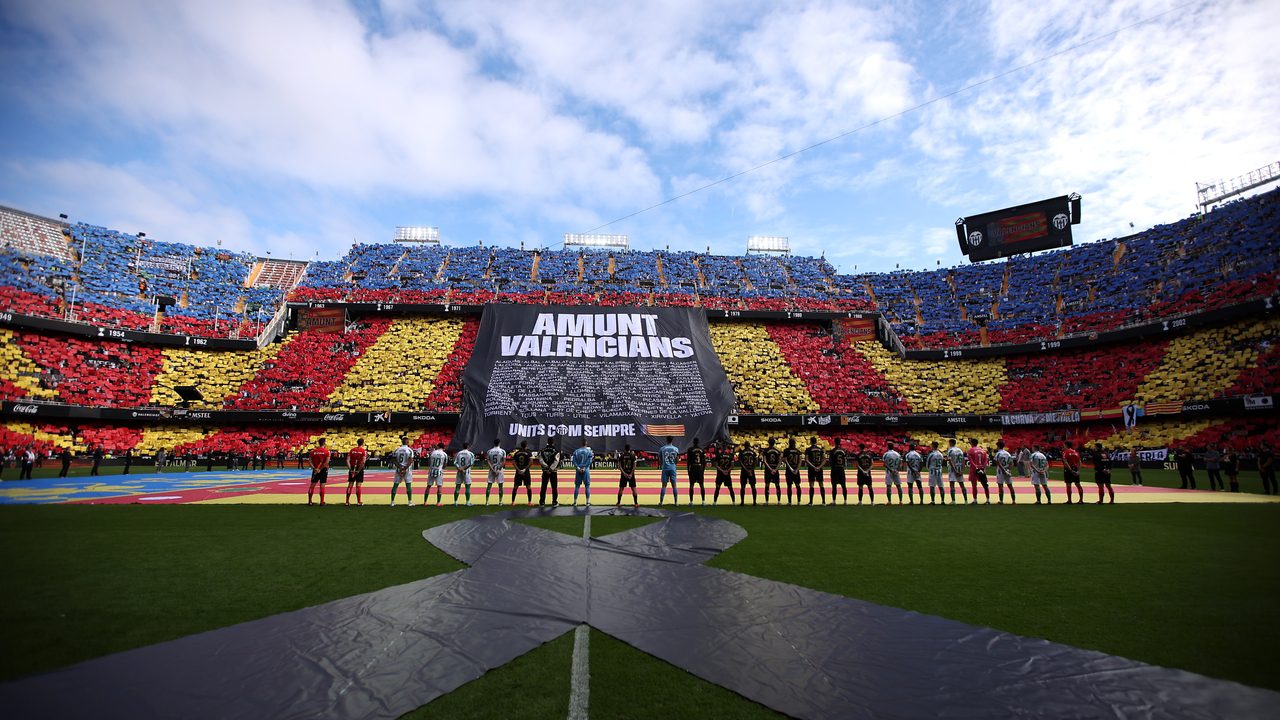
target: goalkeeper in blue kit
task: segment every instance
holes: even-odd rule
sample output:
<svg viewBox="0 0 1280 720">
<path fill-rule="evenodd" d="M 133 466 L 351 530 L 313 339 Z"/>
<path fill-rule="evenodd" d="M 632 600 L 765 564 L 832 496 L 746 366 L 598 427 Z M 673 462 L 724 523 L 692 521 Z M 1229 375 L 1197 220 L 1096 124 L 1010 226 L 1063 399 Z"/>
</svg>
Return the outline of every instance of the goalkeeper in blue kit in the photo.
<svg viewBox="0 0 1280 720">
<path fill-rule="evenodd" d="M 659 505 L 664 504 L 666 488 L 669 482 L 672 491 L 674 504 L 678 506 L 677 469 L 677 463 L 681 454 L 679 450 L 673 443 L 673 437 L 667 437 L 666 442 L 658 451 L 658 458 L 660 463 L 661 481 Z"/>
<path fill-rule="evenodd" d="M 571 459 L 575 469 L 575 481 L 573 506 L 577 505 L 579 487 L 585 487 L 585 504 L 590 506 L 590 472 L 594 459 L 594 454 L 585 438 L 581 446 L 573 452 Z"/>
</svg>

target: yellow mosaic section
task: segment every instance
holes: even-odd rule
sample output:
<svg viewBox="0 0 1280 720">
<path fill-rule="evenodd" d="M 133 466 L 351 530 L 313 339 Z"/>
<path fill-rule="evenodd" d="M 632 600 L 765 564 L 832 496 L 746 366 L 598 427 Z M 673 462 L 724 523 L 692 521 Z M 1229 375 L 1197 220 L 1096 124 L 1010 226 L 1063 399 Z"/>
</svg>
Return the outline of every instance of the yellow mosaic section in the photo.
<svg viewBox="0 0 1280 720">
<path fill-rule="evenodd" d="M 204 402 L 191 403 L 193 408 L 220 409 L 224 398 L 236 392 L 255 375 L 264 363 L 274 358 L 285 343 L 273 343 L 264 349 L 244 352 L 197 350 L 182 348 L 168 348 L 164 350 L 163 368 L 153 383 L 151 403 L 164 406 L 177 406 L 181 399 L 172 388 L 179 385 L 194 385 L 205 398 Z"/>
<path fill-rule="evenodd" d="M 1219 419 L 1215 420 L 1179 421 L 1153 423 L 1140 421 L 1134 432 L 1118 431 L 1100 440 L 1106 447 L 1128 447 L 1136 444 L 1145 447 L 1166 447 L 1226 421 Z M 1090 440 L 1090 444 L 1096 441 Z"/>
<path fill-rule="evenodd" d="M 738 398 L 741 411 L 772 414 L 817 412 L 819 407 L 809 394 L 802 380 L 792 373 L 782 353 L 762 325 L 750 323 L 716 323 L 710 325 L 710 335 L 716 351 Z"/>
<path fill-rule="evenodd" d="M 420 318 L 397 319 L 388 328 L 367 350 L 346 375 L 343 382 L 330 396 L 328 406 L 334 409 L 345 409 L 409 411 L 421 408 L 422 402 L 434 391 L 435 381 L 453 349 L 463 329 L 463 321 L 451 318 Z"/>
<path fill-rule="evenodd" d="M 1002 358 L 971 360 L 925 361 L 904 360 L 877 342 L 852 342 L 853 349 L 863 355 L 909 402 L 913 413 L 994 413 L 999 411 L 1000 398 L 998 390 L 1007 380 L 1006 368 Z"/>
<path fill-rule="evenodd" d="M 50 443 L 59 448 L 70 447 L 73 451 L 82 452 L 87 449 L 83 443 L 78 441 L 73 444 L 69 435 L 47 432 L 40 430 L 33 424 L 20 422 L 5 422 L 4 426 L 8 431 L 22 435 L 32 436 L 36 442 L 42 441 Z"/>
<path fill-rule="evenodd" d="M 939 449 L 945 452 L 949 445 L 950 436 L 957 440 L 957 446 L 966 451 L 970 448 L 969 439 L 977 439 L 981 447 L 993 450 L 997 441 L 1004 437 L 1000 431 L 980 428 L 957 427 L 952 431 L 953 435 L 949 436 L 943 435 L 933 430 L 916 430 L 909 433 L 911 438 L 919 445 L 927 447 L 936 440 L 939 444 Z"/>
<path fill-rule="evenodd" d="M 15 341 L 15 334 L 7 329 L 0 329 L 0 369 L 5 379 L 26 391 L 27 397 L 53 399 L 57 397 L 56 390 L 41 388 L 38 381 L 41 371 L 39 367 L 25 355 Z"/>
<path fill-rule="evenodd" d="M 1149 374 L 1139 388 L 1136 397 L 1138 403 L 1212 398 L 1233 384 L 1242 370 L 1256 363 L 1258 355 L 1255 345 L 1259 340 L 1280 338 L 1280 317 L 1267 320 L 1199 331 L 1173 339 L 1169 344 L 1161 364 Z"/>
<path fill-rule="evenodd" d="M 149 426 L 144 429 L 142 438 L 135 448 L 135 452 L 153 453 L 162 448 L 169 452 L 180 445 L 199 442 L 216 430 L 198 427 L 188 427 L 173 425 L 164 426 Z"/>
<path fill-rule="evenodd" d="M 392 427 L 340 428 L 327 428 L 323 435 L 326 440 L 326 444 L 332 452 L 344 454 L 354 447 L 359 439 L 365 439 L 365 446 L 371 454 L 391 452 L 400 446 L 400 436 L 406 436 L 411 443 L 423 433 L 423 428 Z M 315 436 L 309 442 L 308 447 L 314 447 L 320 436 Z"/>
</svg>

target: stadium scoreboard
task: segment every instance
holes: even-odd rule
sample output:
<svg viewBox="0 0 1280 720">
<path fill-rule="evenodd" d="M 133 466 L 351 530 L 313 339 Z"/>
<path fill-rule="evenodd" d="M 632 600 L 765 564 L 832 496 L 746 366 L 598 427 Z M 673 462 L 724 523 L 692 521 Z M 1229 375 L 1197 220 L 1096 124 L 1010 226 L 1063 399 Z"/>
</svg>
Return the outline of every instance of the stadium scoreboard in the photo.
<svg viewBox="0 0 1280 720">
<path fill-rule="evenodd" d="M 1071 226 L 1080 222 L 1081 212 L 1081 195 L 1071 194 L 957 219 L 955 225 L 961 252 L 974 262 L 1023 253 L 1073 245 Z"/>
</svg>

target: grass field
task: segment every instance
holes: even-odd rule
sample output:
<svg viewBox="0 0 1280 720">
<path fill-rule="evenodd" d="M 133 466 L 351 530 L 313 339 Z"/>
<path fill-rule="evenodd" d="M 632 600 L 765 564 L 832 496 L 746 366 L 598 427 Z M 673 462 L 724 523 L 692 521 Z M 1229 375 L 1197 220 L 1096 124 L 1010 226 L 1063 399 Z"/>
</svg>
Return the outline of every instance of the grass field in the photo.
<svg viewBox="0 0 1280 720">
<path fill-rule="evenodd" d="M 1280 505 L 1201 505 L 1017 508 L 988 507 L 826 508 L 707 508 L 706 513 L 737 522 L 750 536 L 710 562 L 718 567 L 1280 690 L 1280 664 L 1273 650 L 1280 642 L 1280 618 L 1275 611 L 1280 575 L 1274 555 L 1280 535 Z M 114 652 L 455 570 L 460 565 L 422 540 L 422 528 L 476 514 L 482 509 L 307 508 L 299 506 L 21 506 L 0 508 L 0 576 L 7 578 L 0 677 L 7 679 Z M 591 715 L 602 718 L 755 717 L 773 713 L 594 631 L 591 648 Z M 572 639 L 567 635 L 413 713 L 412 717 L 510 717 L 513 706 L 525 717 L 563 717 L 567 707 Z M 591 529 L 600 536 L 636 526 L 638 519 L 595 517 Z M 583 531 L 579 518 L 547 518 L 532 523 L 577 536 Z"/>
</svg>

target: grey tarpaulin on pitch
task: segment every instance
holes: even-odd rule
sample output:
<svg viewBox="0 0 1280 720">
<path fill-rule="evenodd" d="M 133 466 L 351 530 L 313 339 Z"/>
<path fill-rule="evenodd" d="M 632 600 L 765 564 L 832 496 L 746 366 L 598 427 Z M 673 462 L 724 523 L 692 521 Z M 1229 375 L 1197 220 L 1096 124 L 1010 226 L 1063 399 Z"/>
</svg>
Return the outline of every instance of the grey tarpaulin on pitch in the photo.
<svg viewBox="0 0 1280 720">
<path fill-rule="evenodd" d="M 1280 693 L 816 591 L 705 566 L 701 563 L 746 537 L 742 528 L 723 520 L 651 510 L 627 511 L 666 516 L 658 523 L 590 541 L 510 522 L 511 516 L 584 512 L 578 510 L 507 512 L 456 522 L 424 531 L 427 540 L 472 567 L 438 577 L 81 663 L 66 669 L 0 685 L 0 705 L 10 717 L 338 718 L 395 718 L 584 623 L 685 670 L 783 713 L 802 718 L 962 718 L 1021 717 L 1267 718 L 1280 714 Z"/>
<path fill-rule="evenodd" d="M 682 449 L 696 436 L 704 444 L 727 437 L 727 421 L 736 401 L 710 337 L 705 311 L 696 308 L 543 306 L 492 304 L 485 307 L 475 345 L 463 374 L 463 403 L 451 450 L 457 450 L 465 440 L 475 447 L 487 447 L 496 438 L 507 449 L 525 440 L 536 450 L 549 439 L 563 451 L 578 447 L 584 439 L 597 451 L 621 449 L 628 442 L 635 450 L 656 451 L 670 435 Z"/>
</svg>

